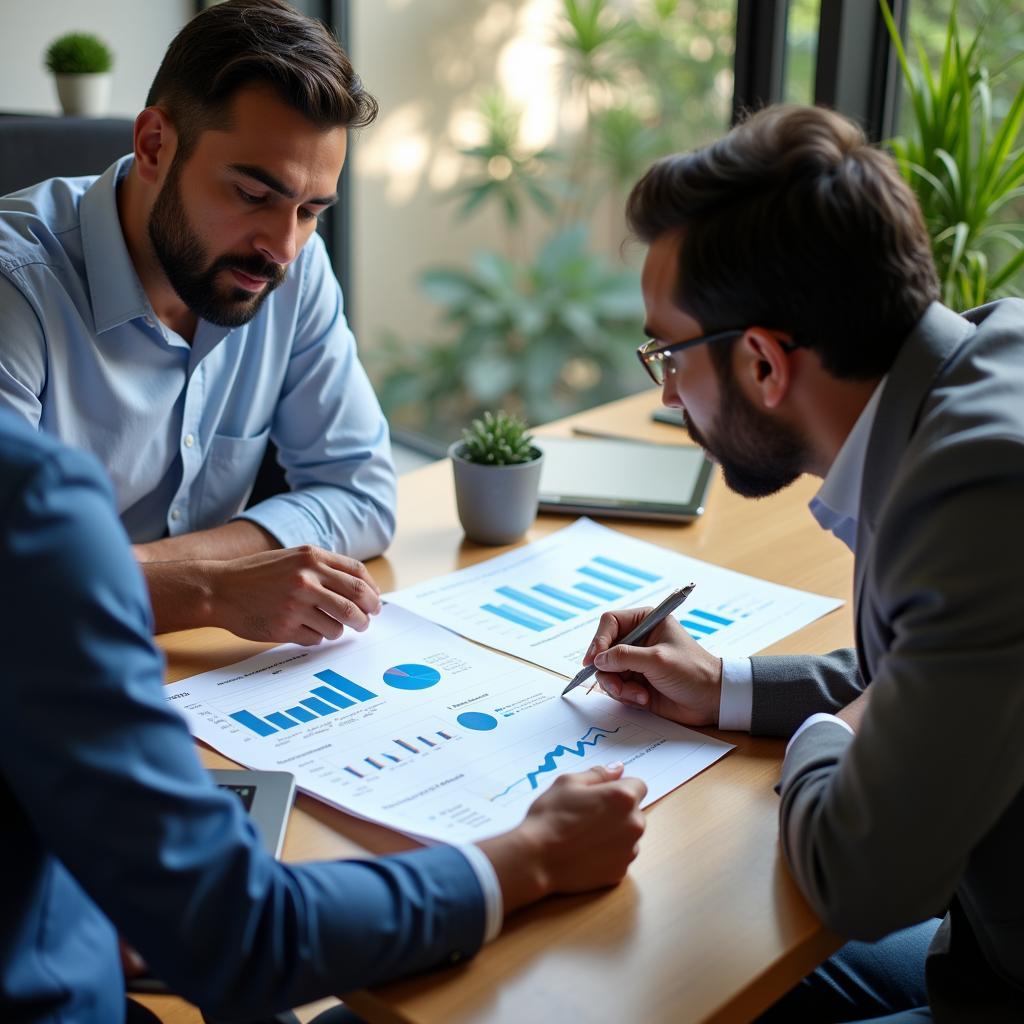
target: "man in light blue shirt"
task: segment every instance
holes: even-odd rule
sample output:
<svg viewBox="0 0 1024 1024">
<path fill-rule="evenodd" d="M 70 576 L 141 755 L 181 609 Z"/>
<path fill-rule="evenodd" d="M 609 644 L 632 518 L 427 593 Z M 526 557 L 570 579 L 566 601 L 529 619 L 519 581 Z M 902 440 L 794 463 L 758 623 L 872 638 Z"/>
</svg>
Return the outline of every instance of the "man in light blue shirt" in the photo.
<svg viewBox="0 0 1024 1024">
<path fill-rule="evenodd" d="M 395 481 L 385 420 L 356 354 L 338 285 L 315 227 L 318 217 L 334 202 L 350 129 L 372 122 L 377 108 L 334 39 L 323 27 L 281 4 L 237 1 L 201 13 L 171 44 L 135 125 L 134 151 L 97 178 L 54 179 L 0 200 L 0 403 L 39 428 L 98 455 L 113 479 L 118 510 L 145 571 L 159 630 L 218 624 L 252 639 L 312 643 L 337 636 L 345 625 L 362 630 L 379 606 L 379 588 L 360 561 L 384 550 L 394 530 Z M 269 437 L 276 445 L 291 490 L 244 510 Z"/>
</svg>

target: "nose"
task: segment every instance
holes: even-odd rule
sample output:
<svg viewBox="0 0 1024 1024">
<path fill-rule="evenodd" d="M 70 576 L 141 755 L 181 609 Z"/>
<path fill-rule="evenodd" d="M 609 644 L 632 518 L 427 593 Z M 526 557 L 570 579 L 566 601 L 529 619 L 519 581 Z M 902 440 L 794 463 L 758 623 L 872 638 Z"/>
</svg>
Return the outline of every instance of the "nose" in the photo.
<svg viewBox="0 0 1024 1024">
<path fill-rule="evenodd" d="M 669 408 L 683 408 L 684 404 L 675 386 L 676 375 L 671 373 L 666 373 L 665 377 L 662 384 L 662 404 Z"/>
<path fill-rule="evenodd" d="M 282 211 L 266 217 L 253 241 L 255 249 L 268 261 L 284 266 L 289 265 L 296 257 L 299 248 L 296 218 L 293 211 Z"/>
</svg>

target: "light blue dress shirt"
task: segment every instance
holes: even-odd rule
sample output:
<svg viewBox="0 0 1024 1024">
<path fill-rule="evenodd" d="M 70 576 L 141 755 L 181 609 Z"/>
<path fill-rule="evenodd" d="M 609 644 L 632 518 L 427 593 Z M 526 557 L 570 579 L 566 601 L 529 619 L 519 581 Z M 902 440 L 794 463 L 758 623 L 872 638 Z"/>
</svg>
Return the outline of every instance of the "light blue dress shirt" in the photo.
<svg viewBox="0 0 1024 1024">
<path fill-rule="evenodd" d="M 130 260 L 117 213 L 116 188 L 134 159 L 128 155 L 97 178 L 54 179 L 0 199 L 0 403 L 34 425 L 99 457 L 114 482 L 118 514 L 134 543 L 215 527 L 239 515 L 261 525 L 285 547 L 308 543 L 363 559 L 386 548 L 394 529 L 395 481 L 386 422 L 357 355 L 354 339 L 344 317 L 342 295 L 319 236 L 314 235 L 251 322 L 231 330 L 200 320 L 191 345 L 157 319 Z M 291 490 L 242 512 L 270 437 L 275 442 Z"/>
</svg>

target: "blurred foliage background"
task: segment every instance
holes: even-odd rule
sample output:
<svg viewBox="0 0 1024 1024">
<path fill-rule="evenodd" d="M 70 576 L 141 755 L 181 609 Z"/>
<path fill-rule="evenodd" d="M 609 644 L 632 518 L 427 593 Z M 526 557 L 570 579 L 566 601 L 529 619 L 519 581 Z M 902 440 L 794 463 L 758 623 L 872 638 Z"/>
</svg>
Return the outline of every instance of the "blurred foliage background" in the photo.
<svg viewBox="0 0 1024 1024">
<path fill-rule="evenodd" d="M 959 311 L 1008 295 L 1020 295 L 1024 275 L 1024 148 L 1019 145 L 1024 114 L 1024 26 L 1021 22 L 1019 4 L 1007 0 L 915 1 L 911 4 L 907 43 L 897 45 L 903 79 L 903 101 L 899 135 L 889 143 L 903 175 L 916 193 L 930 231 L 945 304 Z M 890 34 L 898 41 L 894 23 L 889 19 Z"/>
<path fill-rule="evenodd" d="M 478 109 L 484 142 L 461 150 L 472 171 L 449 197 L 455 221 L 471 218 L 488 207 L 498 208 L 502 230 L 491 248 L 476 253 L 466 266 L 433 266 L 422 271 L 418 283 L 438 308 L 437 331 L 415 338 L 387 334 L 374 351 L 373 370 L 381 399 L 394 426 L 442 441 L 454 439 L 463 425 L 486 408 L 503 407 L 537 424 L 646 386 L 633 352 L 640 341 L 643 314 L 637 267 L 628 264 L 617 241 L 602 249 L 593 243 L 593 224 L 602 218 L 607 238 L 624 239 L 623 204 L 630 186 L 657 157 L 708 142 L 727 127 L 731 103 L 735 0 L 640 0 L 631 4 L 599 0 L 564 0 L 550 26 L 565 87 L 550 101 L 572 107 L 578 127 L 551 147 L 529 150 L 520 141 L 520 113 L 502 92 L 492 88 L 481 96 Z M 543 241 L 531 248 L 527 216 L 543 218 Z"/>
<path fill-rule="evenodd" d="M 427 266 L 417 282 L 436 310 L 436 320 L 413 335 L 390 332 L 376 341 L 369 360 L 379 395 L 397 433 L 432 440 L 439 449 L 485 409 L 503 407 L 534 425 L 647 386 L 634 357 L 643 317 L 636 254 L 624 247 L 623 205 L 630 186 L 657 157 L 704 144 L 727 129 L 731 110 L 736 0 L 559 0 L 546 27 L 555 48 L 562 86 L 549 102 L 558 105 L 558 124 L 575 126 L 541 149 L 523 144 L 522 111 L 495 85 L 479 94 L 476 109 L 480 142 L 460 149 L 465 173 L 445 198 L 453 229 L 489 210 L 499 227 L 490 244 L 460 265 Z M 1024 219 L 1021 208 L 1024 160 L 1017 143 L 1024 107 L 1021 67 L 1024 26 L 1012 0 L 910 0 L 899 136 L 889 142 L 926 212 L 948 304 L 961 309 L 994 296 L 1019 291 L 1024 257 Z M 784 98 L 792 103 L 813 101 L 820 0 L 791 0 L 788 10 Z"/>
</svg>

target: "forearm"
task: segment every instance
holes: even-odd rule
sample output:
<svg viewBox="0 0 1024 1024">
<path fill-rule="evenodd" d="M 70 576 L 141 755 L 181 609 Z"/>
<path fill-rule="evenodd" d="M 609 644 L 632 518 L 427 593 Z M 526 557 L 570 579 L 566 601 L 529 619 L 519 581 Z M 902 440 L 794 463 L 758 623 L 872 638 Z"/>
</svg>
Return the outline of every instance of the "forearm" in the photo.
<svg viewBox="0 0 1024 1024">
<path fill-rule="evenodd" d="M 244 520 L 237 520 L 213 529 L 185 534 L 134 547 L 134 554 L 141 564 L 148 588 L 157 633 L 218 624 L 215 603 L 214 576 L 220 562 L 281 547 L 273 536 L 257 524 Z"/>
<path fill-rule="evenodd" d="M 859 696 L 864 688 L 854 649 L 841 649 L 822 656 L 756 656 L 750 659 L 753 676 L 753 704 L 750 730 L 752 734 L 788 737 L 810 715 L 817 712 L 836 713 Z"/>
<path fill-rule="evenodd" d="M 141 566 L 149 593 L 154 620 L 154 632 L 161 633 L 217 624 L 214 600 L 213 564 L 205 560 L 190 561 L 167 561 L 145 562 Z"/>
<path fill-rule="evenodd" d="M 269 531 L 252 521 L 239 519 L 211 529 L 184 534 L 145 544 L 134 545 L 133 550 L 138 561 L 145 566 L 151 563 L 197 560 L 225 560 L 280 548 L 281 544 Z"/>
</svg>

